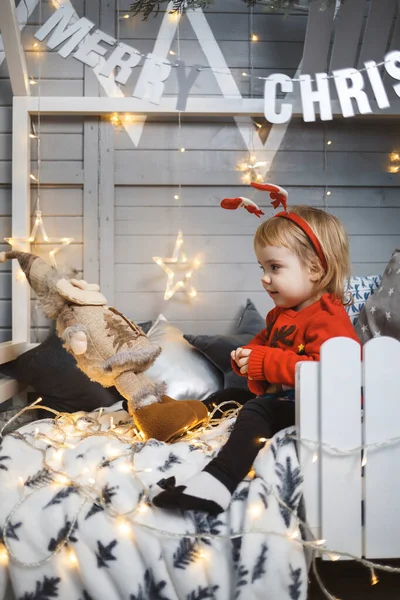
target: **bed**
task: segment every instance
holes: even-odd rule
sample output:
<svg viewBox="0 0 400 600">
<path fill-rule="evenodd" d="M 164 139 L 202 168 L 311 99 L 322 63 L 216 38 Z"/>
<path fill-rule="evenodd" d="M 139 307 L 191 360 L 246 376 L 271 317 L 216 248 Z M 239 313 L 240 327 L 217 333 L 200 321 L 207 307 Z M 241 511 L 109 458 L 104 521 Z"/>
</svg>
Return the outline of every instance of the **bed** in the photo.
<svg viewBox="0 0 400 600">
<path fill-rule="evenodd" d="M 247 598 L 265 598 L 265 589 L 270 589 L 272 598 L 305 600 L 307 593 L 307 565 L 298 522 L 296 515 L 302 516 L 302 478 L 293 437 L 294 429 L 280 432 L 259 455 L 250 474 L 238 488 L 228 511 L 217 517 L 208 517 L 200 512 L 174 513 L 152 507 L 149 501 L 158 490 L 157 481 L 174 475 L 181 480 L 200 470 L 217 451 L 226 438 L 235 418 L 228 415 L 215 426 L 207 428 L 171 445 L 152 440 L 144 442 L 136 435 L 126 412 L 119 405 L 92 413 L 78 413 L 58 420 L 48 419 L 26 425 L 4 439 L 0 453 L 0 517 L 3 544 L 0 553 L 0 598 L 4 600 L 7 586 L 11 582 L 14 597 L 23 600 L 55 598 L 64 599 L 185 600 Z"/>
<path fill-rule="evenodd" d="M 395 252 L 383 278 L 356 278 L 351 318 L 358 319 L 359 337 L 370 334 L 361 358 L 358 343 L 341 337 L 327 341 L 321 349 L 321 362 L 298 364 L 296 380 L 296 427 L 277 434 L 259 454 L 253 468 L 235 492 L 229 511 L 213 519 L 201 513 L 172 513 L 151 507 L 151 497 L 159 492 L 158 480 L 174 476 L 180 481 L 201 470 L 223 444 L 236 416 L 231 412 L 173 444 L 141 440 L 120 403 L 95 411 L 85 411 L 30 423 L 4 437 L 0 448 L 0 600 L 76 599 L 179 600 L 265 598 L 266 588 L 275 600 L 301 600 L 307 597 L 310 549 L 331 560 L 356 559 L 370 567 L 374 578 L 375 570 L 364 560 L 400 557 L 400 522 L 397 517 L 398 481 L 394 474 L 400 459 L 400 406 L 397 389 L 400 343 L 398 333 L 379 325 L 379 318 L 396 311 L 396 294 L 381 294 L 378 289 L 392 289 L 390 280 L 400 269 L 400 252 Z M 186 337 L 221 372 L 225 387 L 232 380 L 219 360 L 221 346 L 225 357 L 227 340 Z M 248 327 L 250 313 L 256 327 L 260 326 L 252 311 L 238 320 L 241 327 Z M 173 391 L 187 397 L 188 389 L 181 384 Z M 231 341 L 235 344 L 245 332 L 239 328 Z M 168 331 L 164 318 L 161 329 Z"/>
</svg>

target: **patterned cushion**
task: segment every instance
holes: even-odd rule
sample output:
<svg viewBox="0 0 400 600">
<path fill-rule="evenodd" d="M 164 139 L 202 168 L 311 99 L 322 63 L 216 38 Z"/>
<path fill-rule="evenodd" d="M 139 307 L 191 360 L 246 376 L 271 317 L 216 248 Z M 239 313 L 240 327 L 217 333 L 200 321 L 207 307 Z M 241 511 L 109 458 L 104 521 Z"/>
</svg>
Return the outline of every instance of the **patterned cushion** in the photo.
<svg viewBox="0 0 400 600">
<path fill-rule="evenodd" d="M 346 306 L 346 310 L 352 322 L 353 326 L 355 326 L 358 320 L 360 312 L 364 306 L 366 301 L 381 285 L 382 275 L 372 275 L 374 276 L 354 277 L 350 277 L 349 290 L 353 297 L 353 304 Z"/>
<path fill-rule="evenodd" d="M 400 341 L 400 250 L 396 249 L 393 253 L 383 275 L 380 287 L 376 293 L 368 298 L 360 314 L 359 319 L 355 328 L 357 334 L 363 344 L 373 337 L 384 336 L 392 337 Z"/>
</svg>

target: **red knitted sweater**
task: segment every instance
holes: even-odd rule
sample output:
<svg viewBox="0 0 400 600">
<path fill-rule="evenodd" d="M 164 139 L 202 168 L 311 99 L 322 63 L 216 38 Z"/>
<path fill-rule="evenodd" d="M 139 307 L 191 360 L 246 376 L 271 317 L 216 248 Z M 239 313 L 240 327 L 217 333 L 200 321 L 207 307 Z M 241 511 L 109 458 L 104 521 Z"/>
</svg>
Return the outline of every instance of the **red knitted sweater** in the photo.
<svg viewBox="0 0 400 600">
<path fill-rule="evenodd" d="M 244 347 L 252 350 L 249 358 L 248 369 L 248 387 L 253 393 L 260 395 L 264 394 L 269 384 L 279 384 L 294 387 L 295 383 L 295 368 L 297 363 L 301 361 L 319 361 L 321 345 L 330 338 L 342 336 L 351 338 L 359 342 L 350 320 L 342 304 L 326 292 L 318 301 L 297 312 L 293 310 L 276 307 L 267 314 L 266 321 L 266 328 L 256 335 L 251 342 Z M 232 360 L 232 367 L 236 373 L 240 374 L 240 370 Z"/>
</svg>

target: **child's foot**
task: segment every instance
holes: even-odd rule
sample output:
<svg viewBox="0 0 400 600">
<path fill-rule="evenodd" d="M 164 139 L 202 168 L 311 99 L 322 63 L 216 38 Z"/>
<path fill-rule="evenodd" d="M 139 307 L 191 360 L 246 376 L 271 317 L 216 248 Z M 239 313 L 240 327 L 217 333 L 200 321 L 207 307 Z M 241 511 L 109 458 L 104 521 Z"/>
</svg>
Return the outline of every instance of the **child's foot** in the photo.
<svg viewBox="0 0 400 600">
<path fill-rule="evenodd" d="M 231 495 L 228 489 L 217 479 L 207 472 L 203 471 L 186 482 L 186 485 L 176 486 L 174 477 L 162 480 L 157 484 L 165 490 L 153 498 L 152 502 L 157 507 L 169 509 L 192 510 L 203 511 L 211 514 L 216 515 L 227 510 L 231 500 Z"/>
</svg>

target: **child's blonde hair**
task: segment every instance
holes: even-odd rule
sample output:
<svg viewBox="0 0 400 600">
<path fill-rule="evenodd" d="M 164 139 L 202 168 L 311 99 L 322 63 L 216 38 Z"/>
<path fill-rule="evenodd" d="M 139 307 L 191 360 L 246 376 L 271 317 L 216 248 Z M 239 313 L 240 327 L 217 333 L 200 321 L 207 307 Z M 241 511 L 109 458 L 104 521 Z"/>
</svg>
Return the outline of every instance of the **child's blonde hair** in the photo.
<svg viewBox="0 0 400 600">
<path fill-rule="evenodd" d="M 275 246 L 283 246 L 294 252 L 302 263 L 312 271 L 321 274 L 318 283 L 318 291 L 324 290 L 332 294 L 344 304 L 348 304 L 349 300 L 346 296 L 350 274 L 350 262 L 348 237 L 339 219 L 323 210 L 306 206 L 291 206 L 290 211 L 302 217 L 311 228 L 320 242 L 327 264 L 327 269 L 325 273 L 317 253 L 312 243 L 304 231 L 292 221 L 284 218 L 272 217 L 263 222 L 258 228 L 255 234 L 254 247 Z"/>
</svg>

